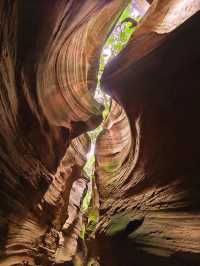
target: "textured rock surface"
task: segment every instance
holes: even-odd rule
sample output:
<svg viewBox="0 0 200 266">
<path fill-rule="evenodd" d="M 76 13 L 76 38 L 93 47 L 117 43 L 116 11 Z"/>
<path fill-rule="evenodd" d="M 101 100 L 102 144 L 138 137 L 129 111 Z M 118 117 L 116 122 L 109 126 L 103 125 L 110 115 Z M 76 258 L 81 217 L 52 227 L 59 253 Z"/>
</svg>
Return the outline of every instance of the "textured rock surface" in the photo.
<svg viewBox="0 0 200 266">
<path fill-rule="evenodd" d="M 93 98 L 94 91 L 97 81 L 97 74 L 100 52 L 107 36 L 121 11 L 126 5 L 128 1 L 70 1 L 66 0 L 52 1 L 9 1 L 5 0 L 0 3 L 0 87 L 0 170 L 1 182 L 0 186 L 1 254 L 1 265 L 12 265 L 28 261 L 30 265 L 39 264 L 48 265 L 54 262 L 61 263 L 71 259 L 76 250 L 76 240 L 79 234 L 81 226 L 81 216 L 79 210 L 86 185 L 86 180 L 82 179 L 82 170 L 90 144 L 87 137 L 80 134 L 94 128 L 100 123 L 102 108 Z M 60 162 L 65 154 L 64 160 Z"/>
<path fill-rule="evenodd" d="M 88 184 L 82 172 L 90 146 L 89 137 L 84 133 L 100 124 L 102 108 L 93 98 L 101 49 L 118 16 L 129 1 L 117 0 L 87 0 L 83 1 L 67 0 L 51 1 L 47 0 L 13 1 L 1 0 L 0 5 L 0 184 L 0 265 L 64 265 L 73 260 L 74 265 L 79 265 L 73 256 L 80 251 L 79 238 L 83 222 L 83 215 L 80 207 Z M 104 129 L 97 140 L 96 151 L 96 181 L 99 194 L 100 221 L 97 227 L 96 239 L 89 239 L 87 255 L 97 259 L 102 266 L 162 265 L 200 265 L 200 198 L 199 194 L 200 128 L 198 121 L 200 114 L 200 92 L 199 88 L 200 42 L 200 0 L 154 0 L 146 14 L 140 23 L 137 30 L 125 49 L 108 64 L 102 78 L 102 88 L 113 97 L 110 113 L 103 125 Z M 139 0 L 137 4 L 147 6 L 146 1 Z"/>
<path fill-rule="evenodd" d="M 200 38 L 195 33 L 199 31 L 200 19 L 199 12 L 183 24 L 183 14 L 175 20 L 177 26 L 180 21 L 181 25 L 174 30 L 174 25 L 168 25 L 173 31 L 167 34 L 165 30 L 161 36 L 155 24 L 150 30 L 146 25 L 151 19 L 151 12 L 149 12 L 150 20 L 146 17 L 136 35 L 123 52 L 108 65 L 103 76 L 103 88 L 122 105 L 127 114 L 132 132 L 132 137 L 138 144 L 132 155 L 136 162 L 130 164 L 131 173 L 123 176 L 124 180 L 121 184 L 121 174 L 116 169 L 112 174 L 117 182 L 111 182 L 110 189 L 111 193 L 104 196 L 101 208 L 102 216 L 99 226 L 99 237 L 101 242 L 110 241 L 111 246 L 101 250 L 105 265 L 141 265 L 150 261 L 156 265 L 156 255 L 158 265 L 169 265 L 174 262 L 178 265 L 198 265 L 200 261 L 199 198 L 199 150 L 200 144 L 198 139 L 200 128 L 197 122 L 200 113 L 199 102 L 199 81 L 198 66 L 200 62 L 200 52 L 199 48 Z M 126 159 L 121 156 L 125 165 L 129 159 L 130 152 Z M 114 135 L 114 125 L 110 130 L 110 135 Z M 100 136 L 99 143 L 103 142 L 105 136 Z M 112 252 L 117 255 L 111 259 Z M 110 183 L 105 179 L 106 187 Z M 106 239 L 101 232 L 106 232 Z M 124 133 L 124 125 L 120 132 Z M 142 255 L 140 261 L 136 258 Z M 124 230 L 124 235 L 119 232 Z M 110 252 L 105 255 L 110 247 Z M 185 10 L 193 10 L 185 7 Z M 112 153 L 107 147 L 108 153 Z M 126 236 L 126 225 L 128 232 Z M 122 244 L 117 245 L 121 240 Z M 157 16 L 153 12 L 153 17 Z"/>
</svg>

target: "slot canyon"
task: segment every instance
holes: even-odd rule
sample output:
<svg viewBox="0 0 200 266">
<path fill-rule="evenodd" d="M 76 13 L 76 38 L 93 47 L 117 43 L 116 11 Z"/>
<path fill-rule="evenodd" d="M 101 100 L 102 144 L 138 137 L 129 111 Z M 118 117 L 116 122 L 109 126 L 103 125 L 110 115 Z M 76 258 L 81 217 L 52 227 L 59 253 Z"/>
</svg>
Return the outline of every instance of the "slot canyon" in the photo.
<svg viewBox="0 0 200 266">
<path fill-rule="evenodd" d="M 0 266 L 148 266 L 200 266 L 200 124 L 197 119 L 200 115 L 200 0 L 20 0 L 0 0 Z M 98 75 L 102 50 L 107 40 L 112 33 L 122 13 L 130 4 L 136 8 L 141 16 L 137 23 L 131 18 L 125 19 L 122 24 L 129 22 L 129 30 L 134 26 L 134 31 L 122 49 L 106 63 L 99 80 Z M 88 177 L 84 169 L 92 146 L 89 133 L 100 126 L 101 130 L 95 140 L 92 176 Z M 94 97 L 98 82 L 103 94 L 109 97 L 108 113 L 104 116 L 105 104 Z"/>
</svg>

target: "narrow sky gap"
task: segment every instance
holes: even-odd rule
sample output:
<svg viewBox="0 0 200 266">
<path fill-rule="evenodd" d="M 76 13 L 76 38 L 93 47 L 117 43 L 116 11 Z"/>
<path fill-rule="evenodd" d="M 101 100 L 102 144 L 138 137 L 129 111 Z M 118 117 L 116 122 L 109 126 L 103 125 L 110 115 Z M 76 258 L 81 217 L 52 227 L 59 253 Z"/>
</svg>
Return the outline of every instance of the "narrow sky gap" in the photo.
<svg viewBox="0 0 200 266">
<path fill-rule="evenodd" d="M 114 57 L 125 47 L 131 36 L 134 32 L 137 24 L 133 25 L 130 21 L 126 22 L 126 18 L 130 18 L 137 23 L 143 15 L 133 0 L 125 10 L 124 10 L 114 28 L 112 32 L 108 38 L 102 50 L 99 67 L 97 87 L 95 93 L 95 98 L 99 103 L 103 104 L 105 108 L 103 112 L 103 119 L 105 119 L 109 113 L 110 101 L 110 97 L 103 92 L 100 87 L 100 80 L 105 67 L 108 62 Z M 103 129 L 102 125 L 99 125 L 95 130 L 88 132 L 91 142 L 91 148 L 87 155 L 87 161 L 84 167 L 84 172 L 90 181 L 94 176 L 95 158 L 95 150 L 96 140 L 98 136 Z M 85 210 L 87 209 L 91 199 L 91 193 L 88 192 L 83 200 L 83 204 L 82 209 Z"/>
<path fill-rule="evenodd" d="M 99 70 L 98 75 L 98 82 L 97 87 L 95 93 L 95 98 L 98 102 L 103 103 L 105 107 L 104 113 L 109 111 L 105 109 L 109 109 L 109 105 L 110 97 L 103 92 L 102 91 L 100 87 L 100 80 L 105 67 L 107 63 L 121 51 L 125 46 L 133 33 L 135 29 L 135 27 L 131 27 L 131 23 L 127 22 L 123 23 L 123 21 L 127 18 L 131 18 L 137 21 L 139 21 L 140 17 L 141 17 L 140 12 L 137 8 L 137 5 L 136 7 L 133 0 L 124 11 L 120 17 L 113 31 L 107 40 L 104 46 L 101 54 Z M 88 161 L 94 154 L 95 150 L 95 144 L 96 140 L 92 140 L 91 148 L 88 154 L 87 153 L 87 157 Z M 98 129 L 95 129 L 94 131 L 88 132 L 90 136 Z M 100 124 L 100 126 L 98 128 L 102 126 Z"/>
</svg>

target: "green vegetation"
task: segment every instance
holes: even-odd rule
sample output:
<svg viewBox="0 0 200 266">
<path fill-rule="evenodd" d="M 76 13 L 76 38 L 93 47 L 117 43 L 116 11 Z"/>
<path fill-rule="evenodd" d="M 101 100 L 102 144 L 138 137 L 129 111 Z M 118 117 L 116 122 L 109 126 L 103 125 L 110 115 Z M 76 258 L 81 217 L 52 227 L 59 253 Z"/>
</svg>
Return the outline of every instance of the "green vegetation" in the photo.
<svg viewBox="0 0 200 266">
<path fill-rule="evenodd" d="M 103 48 L 101 56 L 100 61 L 98 76 L 98 81 L 96 90 L 95 95 L 95 99 L 100 103 L 104 104 L 103 119 L 105 121 L 109 115 L 110 107 L 110 97 L 101 91 L 100 86 L 100 80 L 106 64 L 122 50 L 126 45 L 131 36 L 134 33 L 136 26 L 138 20 L 139 22 L 139 18 L 131 18 L 133 12 L 131 3 L 124 11 L 121 15 L 113 31 L 107 40 Z M 99 211 L 91 205 L 93 191 L 88 191 L 85 196 L 83 200 L 81 209 L 87 219 L 87 224 L 83 226 L 81 233 L 81 238 L 84 239 L 85 237 L 93 235 L 96 225 L 99 220 Z M 84 167 L 85 174 L 90 181 L 91 182 L 95 182 L 94 170 L 95 168 L 95 156 L 94 152 L 95 148 L 95 144 L 98 136 L 103 130 L 102 124 L 94 130 L 87 133 L 90 136 L 92 148 L 88 155 L 88 159 Z M 114 164 L 106 167 L 108 172 L 111 172 L 118 166 Z"/>
<path fill-rule="evenodd" d="M 120 17 L 118 22 L 115 27 L 112 33 L 108 39 L 105 45 L 104 50 L 109 49 L 111 50 L 111 54 L 109 58 L 110 59 L 111 59 L 115 56 L 125 47 L 131 36 L 135 30 L 137 22 L 139 19 L 140 18 L 135 19 L 131 18 L 132 9 L 132 5 L 129 5 L 124 11 Z M 104 57 L 104 51 L 102 55 L 102 61 Z M 103 64 L 102 69 L 104 69 L 105 64 Z"/>
</svg>

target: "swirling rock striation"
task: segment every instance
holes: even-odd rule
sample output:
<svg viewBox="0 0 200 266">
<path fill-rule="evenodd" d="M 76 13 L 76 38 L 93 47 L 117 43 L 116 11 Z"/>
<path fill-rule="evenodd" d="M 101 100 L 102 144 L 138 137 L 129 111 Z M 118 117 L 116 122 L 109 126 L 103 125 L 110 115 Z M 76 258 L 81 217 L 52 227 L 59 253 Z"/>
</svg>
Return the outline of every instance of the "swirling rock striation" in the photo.
<svg viewBox="0 0 200 266">
<path fill-rule="evenodd" d="M 0 191 L 1 251 L 1 265 L 27 264 L 33 265 L 38 264 L 46 265 L 63 262 L 71 259 L 75 251 L 74 245 L 80 230 L 80 219 L 79 210 L 86 181 L 82 177 L 82 169 L 85 162 L 89 144 L 87 137 L 81 134 L 96 127 L 101 121 L 101 114 L 103 107 L 95 101 L 93 96 L 97 81 L 97 75 L 100 53 L 106 39 L 122 9 L 127 5 L 128 1 L 99 1 L 95 0 L 79 1 L 66 0 L 52 1 L 7 1 L 2 0 L 0 4 L 0 145 L 0 174 L 1 178 Z M 67 255 L 65 241 L 60 239 L 65 237 L 72 238 L 72 254 Z M 64 231 L 64 237 L 62 230 L 67 218 L 74 225 L 67 233 L 67 225 Z M 76 213 L 74 219 L 72 211 L 75 207 Z M 61 255 L 63 247 L 65 255 Z"/>
<path fill-rule="evenodd" d="M 129 2 L 125 0 L 76 0 L 11 1 L 1 0 L 0 5 L 0 194 L 0 265 L 65 265 L 74 259 L 78 249 L 78 241 L 83 221 L 83 215 L 80 207 L 88 185 L 83 173 L 83 169 L 90 146 L 90 140 L 85 133 L 101 123 L 102 106 L 93 98 L 97 82 L 97 74 L 101 50 L 105 41 L 121 12 Z M 200 29 L 200 0 L 156 0 L 148 1 L 151 5 L 124 50 L 106 66 L 101 83 L 105 91 L 112 96 L 110 113 L 103 125 L 103 130 L 98 138 L 96 146 L 96 166 L 95 173 L 100 205 L 100 216 L 95 239 L 88 240 L 88 254 L 97 259 L 101 265 L 109 266 L 124 265 L 128 266 L 152 264 L 157 265 L 200 265 L 200 224 L 199 187 L 200 129 L 198 121 L 200 110 L 199 104 L 200 92 L 199 88 L 200 38 L 198 33 Z M 148 2 L 139 0 L 138 4 L 146 8 Z"/>
<path fill-rule="evenodd" d="M 156 265 L 199 265 L 200 259 L 200 249 L 199 242 L 200 238 L 199 221 L 200 210 L 199 201 L 199 151 L 200 145 L 198 136 L 200 132 L 198 120 L 200 112 L 198 100 L 199 96 L 199 81 L 198 66 L 200 62 L 199 37 L 196 33 L 199 31 L 200 19 L 199 11 L 200 7 L 200 1 L 153 1 L 152 5 L 139 26 L 137 31 L 124 50 L 108 64 L 102 78 L 102 85 L 105 91 L 113 97 L 124 109 L 127 115 L 132 133 L 132 137 L 129 141 L 135 140 L 134 130 L 138 124 L 139 140 L 137 162 L 134 168 L 130 165 L 131 173 L 126 176 L 122 186 L 116 185 L 117 189 L 112 189 L 111 196 L 107 195 L 106 202 L 103 195 L 102 206 L 102 214 L 99 226 L 99 241 L 105 244 L 105 249 L 100 245 L 103 265 L 142 265 L 150 262 Z M 98 143 L 105 142 L 111 134 L 115 140 L 124 130 L 124 125 L 121 130 L 112 128 L 108 137 L 101 135 Z M 112 154 L 112 146 L 98 146 L 97 154 Z M 114 169 L 113 176 L 118 175 L 118 171 Z M 118 154 L 119 159 L 123 158 L 123 149 L 122 155 Z M 133 159 L 136 154 L 132 153 Z M 112 257 L 113 251 L 116 256 Z"/>
</svg>

